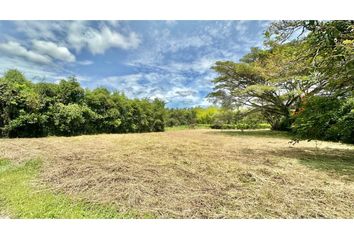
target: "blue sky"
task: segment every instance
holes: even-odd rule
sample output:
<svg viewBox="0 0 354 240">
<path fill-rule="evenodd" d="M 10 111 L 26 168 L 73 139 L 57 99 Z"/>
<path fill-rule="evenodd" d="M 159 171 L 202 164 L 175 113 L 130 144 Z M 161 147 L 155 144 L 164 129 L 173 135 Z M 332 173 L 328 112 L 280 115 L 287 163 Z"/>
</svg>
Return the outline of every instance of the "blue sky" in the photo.
<svg viewBox="0 0 354 240">
<path fill-rule="evenodd" d="M 210 68 L 217 60 L 228 60 L 237 61 L 254 46 L 261 47 L 263 40 L 263 32 L 270 23 L 266 21 L 0 21 L 0 74 L 11 68 L 17 68 L 33 81 L 42 81 L 55 82 L 66 77 L 75 75 L 84 87 L 92 88 L 102 86 L 115 90 L 123 91 L 128 97 L 135 98 L 147 97 L 152 98 L 157 97 L 166 101 L 168 107 L 182 107 L 205 106 L 211 105 L 205 97 L 213 88 L 211 81 L 216 75 Z"/>
</svg>

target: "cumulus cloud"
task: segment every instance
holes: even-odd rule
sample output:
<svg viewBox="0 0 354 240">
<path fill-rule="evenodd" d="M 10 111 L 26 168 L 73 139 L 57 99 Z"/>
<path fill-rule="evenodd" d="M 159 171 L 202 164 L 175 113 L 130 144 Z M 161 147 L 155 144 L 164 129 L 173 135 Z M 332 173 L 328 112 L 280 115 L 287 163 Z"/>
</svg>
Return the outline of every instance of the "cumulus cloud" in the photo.
<svg viewBox="0 0 354 240">
<path fill-rule="evenodd" d="M 59 46 L 55 43 L 47 41 L 34 40 L 33 43 L 33 47 L 35 51 L 41 54 L 50 56 L 51 57 L 58 60 L 69 62 L 73 62 L 75 61 L 75 57 L 66 47 L 60 46 Z"/>
<path fill-rule="evenodd" d="M 65 35 L 65 29 L 66 31 L 68 25 L 72 23 L 71 21 L 17 21 L 15 22 L 16 26 L 16 30 L 24 33 L 29 37 L 33 39 L 37 39 L 41 38 L 42 39 L 56 41 L 59 35 Z"/>
<path fill-rule="evenodd" d="M 131 32 L 126 36 L 118 32 L 113 30 L 107 26 L 104 26 L 99 29 L 94 28 L 90 27 L 84 22 L 73 22 L 69 27 L 68 31 L 67 40 L 69 45 L 74 48 L 78 51 L 86 47 L 89 49 L 92 54 L 102 54 L 108 49 L 113 47 L 114 48 L 130 49 L 138 47 L 141 41 L 137 34 L 135 32 Z"/>
<path fill-rule="evenodd" d="M 49 67 L 48 66 L 48 65 L 43 64 L 39 64 L 34 67 L 33 62 L 25 60 L 21 58 L 17 58 L 5 56 L 0 57 L 0 74 L 1 74 L 10 69 L 16 68 L 17 69 L 24 73 L 27 78 L 32 80 L 35 81 L 43 81 L 43 80 L 47 81 L 54 82 L 60 79 L 65 78 L 63 75 L 66 76 L 72 75 L 72 74 L 65 72 L 60 72 L 58 68 L 53 66 Z"/>
<path fill-rule="evenodd" d="M 99 26 L 94 26 L 88 21 L 16 21 L 17 30 L 24 33 L 28 36 L 32 38 L 44 40 L 50 40 L 53 42 L 57 42 L 60 40 L 68 48 L 72 48 L 79 52 L 86 47 L 92 54 L 102 54 L 110 48 L 132 49 L 138 47 L 141 42 L 141 40 L 135 32 L 129 32 L 124 34 L 118 31 L 119 23 L 118 21 L 114 21 L 100 22 Z"/>
<path fill-rule="evenodd" d="M 47 64 L 51 62 L 51 58 L 46 55 L 43 55 L 27 49 L 17 42 L 9 41 L 10 42 L 0 44 L 0 52 L 1 52 L 10 56 L 16 56 L 24 58 L 32 62 L 38 63 Z"/>
</svg>

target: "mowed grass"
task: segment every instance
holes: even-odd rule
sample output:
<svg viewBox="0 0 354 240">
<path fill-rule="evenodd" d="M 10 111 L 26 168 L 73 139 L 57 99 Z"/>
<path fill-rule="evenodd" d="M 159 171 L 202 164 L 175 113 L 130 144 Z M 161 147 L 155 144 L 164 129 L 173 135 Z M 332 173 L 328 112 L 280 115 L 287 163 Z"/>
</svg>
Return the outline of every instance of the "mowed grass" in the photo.
<svg viewBox="0 0 354 240">
<path fill-rule="evenodd" d="M 74 201 L 62 194 L 55 194 L 39 186 L 35 187 L 34 184 L 38 170 L 41 164 L 40 161 L 29 161 L 19 166 L 14 166 L 10 161 L 0 160 L 0 212 L 3 217 L 10 218 L 66 218 L 117 218 L 132 217 L 132 216 L 120 214 L 113 208 L 86 203 L 82 201 Z"/>
<path fill-rule="evenodd" d="M 195 126 L 185 125 L 175 126 L 171 127 L 167 127 L 166 126 L 165 131 L 176 131 L 183 130 L 200 129 L 210 129 L 210 125 L 208 124 L 196 124 Z"/>
<path fill-rule="evenodd" d="M 199 129 L 155 133 L 133 134 L 108 134 L 72 137 L 53 137 L 33 139 L 0 139 L 0 158 L 11 160 L 11 166 L 25 166 L 31 163 L 31 159 L 41 159 L 42 163 L 35 181 L 25 188 L 43 186 L 52 189 L 49 193 L 69 199 L 71 204 L 81 201 L 90 206 L 109 206 L 120 211 L 122 217 L 133 211 L 138 219 L 147 216 L 161 218 L 354 218 L 354 146 L 345 144 L 314 141 L 309 142 L 303 141 L 295 145 L 289 144 L 290 136 L 283 133 L 262 130 L 252 131 L 239 131 Z M 15 217 L 22 217 L 20 208 L 21 200 L 13 203 L 12 209 L 19 208 Z M 11 187 L 14 183 L 10 180 L 5 183 L 7 190 L 0 190 L 2 197 L 4 192 L 12 192 Z M 48 216 L 45 210 L 34 216 L 39 218 Z M 28 207 L 32 205 L 42 206 L 41 200 L 34 200 Z M 102 218 L 98 215 L 92 217 Z"/>
</svg>

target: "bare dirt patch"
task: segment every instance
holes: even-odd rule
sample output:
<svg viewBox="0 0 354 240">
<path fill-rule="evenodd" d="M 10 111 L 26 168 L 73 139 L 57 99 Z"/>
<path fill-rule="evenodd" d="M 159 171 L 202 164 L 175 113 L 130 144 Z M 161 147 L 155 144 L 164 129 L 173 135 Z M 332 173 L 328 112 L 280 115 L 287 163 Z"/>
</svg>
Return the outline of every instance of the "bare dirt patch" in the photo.
<svg viewBox="0 0 354 240">
<path fill-rule="evenodd" d="M 279 135 L 271 135 L 261 132 L 243 134 L 239 132 L 211 130 L 183 130 L 160 133 L 132 134 L 109 134 L 73 137 L 53 137 L 33 139 L 0 139 L 0 158 L 5 158 L 19 163 L 36 158 L 43 159 L 44 165 L 41 174 L 41 181 L 51 189 L 93 202 L 114 204 L 121 212 L 135 210 L 143 216 L 147 214 L 160 218 L 354 218 L 354 147 L 337 143 L 317 142 L 301 142 L 293 146 L 288 144 L 289 138 Z"/>
</svg>

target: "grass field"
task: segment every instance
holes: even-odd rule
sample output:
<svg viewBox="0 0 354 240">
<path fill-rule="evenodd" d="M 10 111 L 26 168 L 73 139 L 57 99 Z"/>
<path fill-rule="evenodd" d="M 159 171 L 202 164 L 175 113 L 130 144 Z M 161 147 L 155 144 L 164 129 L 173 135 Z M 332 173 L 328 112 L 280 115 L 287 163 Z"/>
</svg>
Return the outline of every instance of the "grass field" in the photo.
<svg viewBox="0 0 354 240">
<path fill-rule="evenodd" d="M 31 139 L 0 139 L 0 216 L 18 218 L 163 218 L 354 218 L 354 146 L 327 142 L 304 141 L 294 145 L 289 144 L 289 135 L 265 130 L 239 132 L 235 131 L 202 129 L 189 130 L 169 131 L 161 133 L 127 134 L 108 134 L 72 137 L 54 137 Z"/>
</svg>

